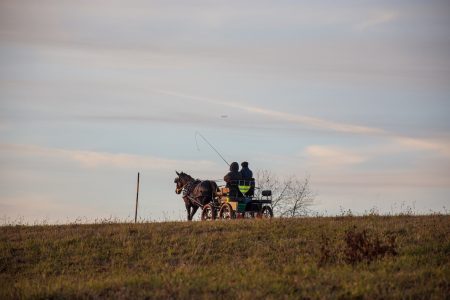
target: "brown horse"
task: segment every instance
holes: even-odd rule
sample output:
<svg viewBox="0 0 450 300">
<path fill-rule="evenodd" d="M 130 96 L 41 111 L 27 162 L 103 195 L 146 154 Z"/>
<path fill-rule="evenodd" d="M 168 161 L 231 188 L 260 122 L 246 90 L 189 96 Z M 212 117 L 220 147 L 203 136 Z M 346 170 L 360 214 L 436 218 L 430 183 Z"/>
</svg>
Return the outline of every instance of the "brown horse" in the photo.
<svg viewBox="0 0 450 300">
<path fill-rule="evenodd" d="M 188 221 L 191 221 L 199 207 L 202 207 L 207 204 L 214 200 L 214 198 L 218 190 L 217 184 L 213 181 L 208 180 L 202 181 L 198 179 L 195 179 L 189 175 L 183 172 L 179 173 L 176 170 L 176 174 L 179 176 L 173 181 L 176 183 L 176 194 L 180 194 L 182 193 L 187 213 L 187 217 Z"/>
</svg>

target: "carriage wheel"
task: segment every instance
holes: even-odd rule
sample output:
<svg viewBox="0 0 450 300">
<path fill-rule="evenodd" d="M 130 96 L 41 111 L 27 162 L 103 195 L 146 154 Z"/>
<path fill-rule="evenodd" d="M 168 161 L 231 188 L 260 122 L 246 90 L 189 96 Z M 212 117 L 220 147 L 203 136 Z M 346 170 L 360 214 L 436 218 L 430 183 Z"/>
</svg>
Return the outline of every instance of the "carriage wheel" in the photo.
<svg viewBox="0 0 450 300">
<path fill-rule="evenodd" d="M 223 204 L 220 210 L 219 214 L 219 218 L 222 219 L 234 219 L 235 217 L 235 213 L 232 208 L 230 204 L 226 203 L 224 204 Z"/>
<path fill-rule="evenodd" d="M 213 208 L 211 204 L 208 204 L 203 207 L 201 218 L 202 221 L 213 221 L 216 217 L 215 213 L 215 209 Z"/>
<path fill-rule="evenodd" d="M 273 212 L 271 207 L 267 206 L 266 206 L 264 207 L 263 207 L 262 211 L 261 216 L 263 219 L 266 218 L 272 218 L 273 216 Z"/>
</svg>

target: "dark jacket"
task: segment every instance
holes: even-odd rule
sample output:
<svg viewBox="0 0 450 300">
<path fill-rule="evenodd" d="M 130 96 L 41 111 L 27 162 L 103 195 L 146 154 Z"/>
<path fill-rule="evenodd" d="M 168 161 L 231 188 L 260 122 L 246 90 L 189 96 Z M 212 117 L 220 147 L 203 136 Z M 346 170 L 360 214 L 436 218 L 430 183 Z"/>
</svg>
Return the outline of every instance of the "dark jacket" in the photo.
<svg viewBox="0 0 450 300">
<path fill-rule="evenodd" d="M 253 174 L 251 170 L 248 167 L 248 162 L 242 162 L 241 166 L 242 166 L 240 173 L 242 177 L 242 179 L 247 180 L 249 180 L 253 178 Z"/>
<path fill-rule="evenodd" d="M 239 166 L 237 162 L 233 162 L 230 166 L 230 171 L 229 173 L 225 175 L 224 180 L 227 184 L 227 187 L 233 181 L 242 179 L 241 173 L 239 171 Z"/>
</svg>

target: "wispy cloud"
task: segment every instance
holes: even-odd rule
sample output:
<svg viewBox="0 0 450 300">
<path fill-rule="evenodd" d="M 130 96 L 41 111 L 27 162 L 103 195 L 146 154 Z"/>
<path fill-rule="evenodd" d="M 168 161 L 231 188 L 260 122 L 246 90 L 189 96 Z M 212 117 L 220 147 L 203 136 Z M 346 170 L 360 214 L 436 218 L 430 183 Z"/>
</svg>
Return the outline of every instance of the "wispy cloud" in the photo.
<svg viewBox="0 0 450 300">
<path fill-rule="evenodd" d="M 211 98 L 189 95 L 177 92 L 162 90 L 155 90 L 162 94 L 194 100 L 202 102 L 221 105 L 242 110 L 251 113 L 266 116 L 272 118 L 302 125 L 312 128 L 345 133 L 366 134 L 382 134 L 387 133 L 381 129 L 368 127 L 346 123 L 336 122 L 304 115 L 295 114 L 268 109 L 256 106 L 248 105 L 231 101 L 220 100 Z"/>
<path fill-rule="evenodd" d="M 335 166 L 348 165 L 352 165 L 361 163 L 367 160 L 369 157 L 353 151 L 339 147 L 331 146 L 311 145 L 306 148 L 305 151 L 309 163 L 316 164 L 316 163 L 325 165 L 329 167 Z"/>
<path fill-rule="evenodd" d="M 19 221 L 21 217 L 26 218 L 28 222 L 29 220 L 40 221 L 44 221 L 50 218 L 54 219 L 68 214 L 74 211 L 82 212 L 86 213 L 88 211 L 76 203 L 71 204 L 67 203 L 63 203 L 53 196 L 35 193 L 25 193 L 21 192 L 19 195 L 3 197 L 0 198 L 0 210 L 7 216 L 14 218 L 10 221 Z M 17 220 L 13 219 L 17 217 Z"/>
<path fill-rule="evenodd" d="M 349 123 L 337 122 L 309 116 L 284 112 L 246 104 L 192 95 L 172 91 L 160 90 L 155 90 L 155 92 L 176 97 L 199 101 L 202 102 L 230 107 L 250 113 L 264 116 L 273 119 L 294 124 L 302 125 L 310 128 L 333 132 L 362 135 L 377 136 L 384 137 L 389 139 L 398 145 L 402 146 L 406 149 L 413 149 L 433 151 L 450 158 L 450 141 L 440 139 L 421 139 L 398 135 L 380 128 L 364 126 Z"/>
<path fill-rule="evenodd" d="M 91 151 L 79 150 L 69 150 L 56 148 L 42 147 L 34 145 L 8 144 L 0 144 L 0 152 L 8 152 L 15 155 L 24 155 L 36 158 L 47 158 L 53 161 L 58 159 L 76 163 L 80 166 L 86 168 L 108 167 L 128 169 L 173 170 L 182 168 L 187 169 L 212 168 L 214 164 L 212 162 L 204 160 L 197 161 L 185 160 L 178 160 L 149 156 L 121 153 L 112 153 Z"/>
<path fill-rule="evenodd" d="M 408 151 L 394 143 L 389 145 L 384 144 L 358 147 L 341 147 L 330 145 L 311 145 L 304 149 L 300 155 L 303 164 L 314 177 L 316 182 L 319 186 L 336 185 L 351 189 L 357 186 L 369 187 L 376 186 L 381 188 L 405 186 L 412 187 L 441 187 L 448 188 L 450 184 L 450 176 L 449 169 L 450 161 L 423 156 L 416 148 Z M 298 158 L 292 157 L 292 166 Z M 411 159 L 404 160 L 405 155 Z M 401 163 L 393 163 L 396 161 L 401 161 Z"/>
<path fill-rule="evenodd" d="M 374 13 L 364 21 L 356 25 L 355 24 L 355 29 L 359 31 L 364 31 L 372 27 L 383 24 L 391 22 L 397 18 L 398 17 L 398 13 L 393 11 L 380 11 L 382 12 L 378 12 Z"/>
<path fill-rule="evenodd" d="M 445 140 L 433 140 L 417 139 L 408 137 L 396 136 L 395 140 L 399 145 L 413 149 L 426 150 L 437 152 L 447 157 L 450 157 L 450 142 Z"/>
</svg>

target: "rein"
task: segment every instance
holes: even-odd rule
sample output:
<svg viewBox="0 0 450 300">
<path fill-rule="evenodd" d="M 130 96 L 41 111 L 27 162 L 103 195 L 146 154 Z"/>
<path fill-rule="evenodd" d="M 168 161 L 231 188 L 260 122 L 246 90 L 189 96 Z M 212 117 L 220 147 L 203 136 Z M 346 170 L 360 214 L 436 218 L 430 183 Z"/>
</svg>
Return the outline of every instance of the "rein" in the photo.
<svg viewBox="0 0 450 300">
<path fill-rule="evenodd" d="M 200 180 L 191 179 L 181 188 L 183 193 L 182 196 L 188 199 L 195 204 L 201 207 L 203 207 L 203 206 L 198 200 L 191 196 L 190 195 L 197 184 L 201 182 Z"/>
<path fill-rule="evenodd" d="M 192 179 L 184 185 L 182 189 L 183 193 L 183 196 L 188 196 L 189 198 L 189 194 L 193 191 L 194 186 L 195 188 L 195 183 L 199 181 L 197 180 Z"/>
</svg>

